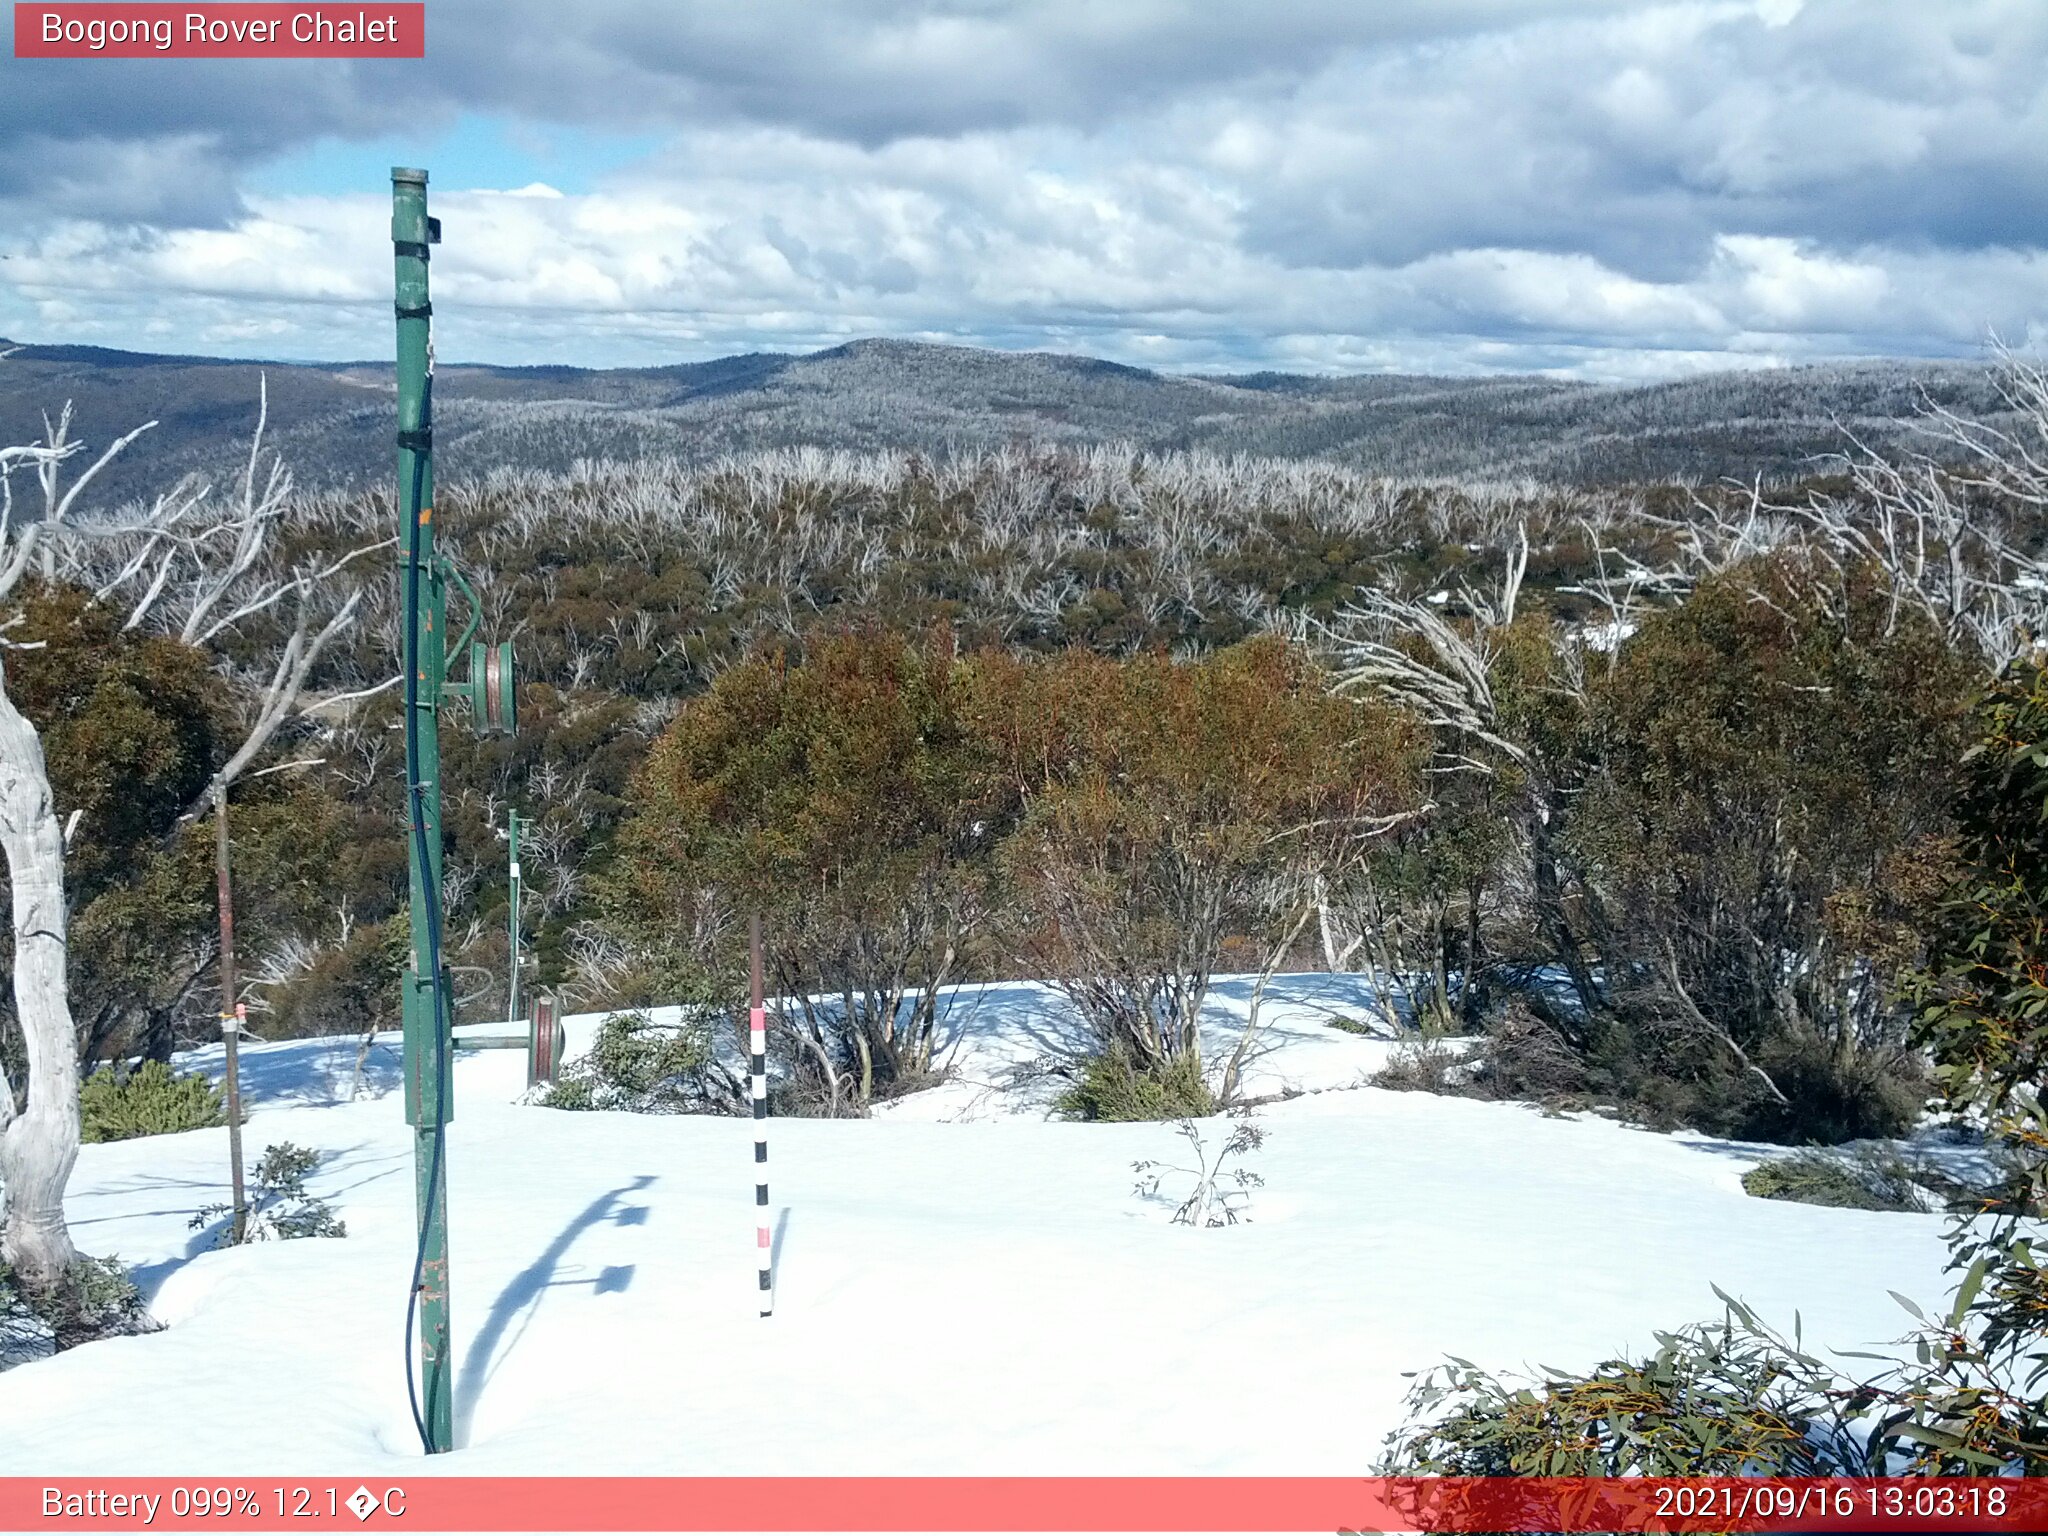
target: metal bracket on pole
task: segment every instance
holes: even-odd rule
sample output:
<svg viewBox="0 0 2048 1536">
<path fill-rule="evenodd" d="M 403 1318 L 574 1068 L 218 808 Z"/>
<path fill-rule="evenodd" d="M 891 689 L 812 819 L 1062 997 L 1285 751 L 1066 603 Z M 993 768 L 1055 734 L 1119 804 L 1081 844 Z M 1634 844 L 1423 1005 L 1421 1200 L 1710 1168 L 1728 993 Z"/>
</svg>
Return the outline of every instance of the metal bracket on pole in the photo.
<svg viewBox="0 0 2048 1536">
<path fill-rule="evenodd" d="M 460 657 L 466 650 L 470 667 L 465 680 L 443 683 L 442 696 L 462 700 L 469 706 L 473 729 L 483 735 L 510 735 L 516 731 L 516 697 L 514 660 L 510 641 L 493 646 L 472 639 L 479 625 L 482 608 L 475 592 L 453 561 L 442 560 L 440 572 L 460 589 L 471 608 L 468 622 L 449 650 Z"/>
</svg>

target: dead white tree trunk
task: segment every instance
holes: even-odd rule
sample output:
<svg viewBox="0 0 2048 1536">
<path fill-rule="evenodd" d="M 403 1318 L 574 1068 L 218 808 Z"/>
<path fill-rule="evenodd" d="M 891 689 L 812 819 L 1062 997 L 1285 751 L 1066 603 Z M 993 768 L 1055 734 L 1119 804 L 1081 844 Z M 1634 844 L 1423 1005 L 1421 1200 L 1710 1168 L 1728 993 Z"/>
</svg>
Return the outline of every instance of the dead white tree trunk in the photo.
<svg viewBox="0 0 2048 1536">
<path fill-rule="evenodd" d="M 13 919 L 15 1004 L 27 1051 L 26 1101 L 17 1114 L 13 1087 L 0 1071 L 0 1186 L 4 1186 L 5 1215 L 0 1254 L 26 1288 L 39 1291 L 56 1285 L 77 1259 L 64 1217 L 63 1194 L 77 1156 L 80 1135 L 76 1049 L 67 985 L 63 844 L 38 733 L 4 694 L 4 674 L 0 674 L 0 843 L 9 869 Z"/>
<path fill-rule="evenodd" d="M 0 667 L 0 850 L 8 864 L 15 952 L 13 986 L 28 1073 L 22 1100 L 0 1069 L 0 1255 L 28 1290 L 47 1290 L 60 1282 L 77 1259 L 63 1213 L 64 1192 L 77 1156 L 80 1135 L 75 1028 L 69 1008 L 63 830 L 59 824 L 39 734 L 6 695 L 4 667 Z M 0 596 L 17 587 L 38 549 L 49 554 L 48 532 L 60 525 L 76 491 L 137 433 L 116 442 L 60 503 L 55 494 L 56 465 L 80 448 L 67 437 L 69 411 L 41 446 L 0 448 L 0 540 L 12 536 L 0 564 Z M 17 530 L 13 527 L 12 473 L 32 464 L 47 498 L 44 519 Z"/>
<path fill-rule="evenodd" d="M 0 600 L 11 595 L 32 567 L 48 579 L 79 580 L 102 602 L 123 591 L 139 591 L 126 616 L 128 628 L 168 611 L 181 640 L 202 644 L 290 599 L 298 617 L 262 688 L 247 736 L 215 778 L 224 785 L 243 773 L 274 736 L 324 647 L 354 619 L 360 594 L 350 595 L 319 617 L 335 576 L 368 545 L 323 568 L 301 567 L 281 576 L 266 574 L 270 539 L 286 510 L 289 476 L 275 466 L 263 493 L 255 491 L 263 422 L 260 416 L 240 505 L 215 508 L 205 488 L 185 482 L 140 515 L 75 519 L 71 512 L 83 488 L 147 426 L 116 440 L 68 489 L 59 487 L 60 466 L 84 447 L 71 437 L 68 405 L 37 445 L 0 447 Z M 60 826 L 40 737 L 7 696 L 0 667 L 0 848 L 9 869 L 14 942 L 14 993 L 28 1071 L 22 1098 L 0 1070 L 0 1255 L 30 1289 L 54 1287 L 77 1259 L 62 1205 L 80 1141 L 76 1032 L 68 997 L 64 829 Z M 31 466 L 43 493 L 42 517 L 16 525 L 12 475 Z"/>
</svg>

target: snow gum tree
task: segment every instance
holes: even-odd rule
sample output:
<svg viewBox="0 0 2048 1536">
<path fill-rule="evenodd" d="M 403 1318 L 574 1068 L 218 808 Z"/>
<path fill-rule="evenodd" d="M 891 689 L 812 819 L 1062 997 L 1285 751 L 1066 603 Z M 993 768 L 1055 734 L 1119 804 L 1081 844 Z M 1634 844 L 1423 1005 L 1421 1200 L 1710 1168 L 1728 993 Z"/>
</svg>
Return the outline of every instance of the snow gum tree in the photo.
<svg viewBox="0 0 2048 1536">
<path fill-rule="evenodd" d="M 1510 995 L 1504 1015 L 1464 1008 L 1470 1023 L 1493 1025 L 1483 1072 L 1494 1093 L 1625 1102 L 1640 1117 L 1753 1138 L 1829 1141 L 1896 1132 L 1918 1115 L 1924 1093 L 1896 985 L 1914 963 L 1954 854 L 1954 802 L 1966 704 L 1986 675 L 2010 664 L 2048 625 L 2039 516 L 2048 503 L 2048 382 L 2034 366 L 2009 364 L 2001 425 L 1985 426 L 1931 407 L 1919 423 L 1931 450 L 1881 458 L 1861 445 L 1802 500 L 1771 503 L 1761 482 L 1694 495 L 1677 516 L 1588 514 L 1573 559 L 1580 580 L 1519 597 L 1531 550 L 1525 533 L 1492 553 L 1503 573 L 1494 591 L 1364 592 L 1336 629 L 1349 685 L 1402 705 L 1433 728 L 1445 808 L 1478 801 L 1512 843 L 1444 844 L 1465 818 L 1441 813 L 1397 840 L 1406 863 L 1366 870 L 1360 930 L 1414 928 L 1441 955 L 1447 893 L 1465 918 L 1464 961 Z"/>
<path fill-rule="evenodd" d="M 1323 876 L 1370 838 L 1419 814 L 1421 729 L 1378 702 L 1338 698 L 1304 654 L 1271 637 L 1195 662 L 1155 653 L 1119 661 L 1079 651 L 1031 659 L 995 649 L 957 657 L 949 644 L 878 633 L 811 638 L 799 662 L 761 655 L 723 671 L 708 693 L 686 704 L 649 758 L 604 885 L 615 928 L 648 956 L 693 934 L 714 966 L 733 917 L 758 910 L 768 919 L 768 960 L 793 1017 L 780 1042 L 837 1113 L 916 1084 L 932 1070 L 941 988 L 976 974 L 1047 976 L 1062 988 L 1135 1099 L 1168 1113 L 1211 1103 L 1196 1027 L 1211 975 L 1228 944 L 1252 949 L 1268 978 L 1309 930 Z M 1257 1033 L 1247 1027 L 1215 1088 L 1230 1098 Z"/>
<path fill-rule="evenodd" d="M 81 1076 L 90 1076 L 96 1062 L 134 1056 L 155 1035 L 163 1035 L 168 1056 L 169 1024 L 189 973 L 212 970 L 218 922 L 204 839 L 180 835 L 179 817 L 204 789 L 233 716 L 229 690 L 204 652 L 164 635 L 121 630 L 121 615 L 83 586 L 34 580 L 15 593 L 8 614 L 17 621 L 6 637 L 18 644 L 4 655 L 7 699 L 37 729 L 61 824 L 78 818 L 65 848 L 69 990 Z M 12 1002 L 0 997 L 0 1040 L 17 1037 Z M 11 959 L 9 940 L 0 935 L 0 965 Z"/>
<path fill-rule="evenodd" d="M 708 693 L 685 705 L 648 760 L 635 788 L 637 813 L 623 830 L 606 900 L 634 946 L 654 957 L 684 933 L 704 936 L 695 954 L 669 957 L 673 980 L 695 966 L 728 965 L 739 926 L 730 920 L 758 910 L 766 920 L 768 965 L 796 1017 L 783 1039 L 834 1115 L 918 1083 L 931 1069 L 940 988 L 964 975 L 987 916 L 982 867 L 991 824 L 981 746 L 963 729 L 955 656 L 943 640 L 919 645 L 888 634 L 849 633 L 810 639 L 799 662 L 781 654 L 759 655 L 722 672 Z"/>
<path fill-rule="evenodd" d="M 1551 616 L 1521 601 L 1531 551 L 1525 525 L 1503 551 L 1499 581 L 1484 591 L 1465 584 L 1446 607 L 1384 589 L 1362 589 L 1355 604 L 1340 614 L 1331 636 L 1341 660 L 1340 689 L 1394 703 L 1431 727 L 1439 749 L 1430 767 L 1440 783 L 1466 775 L 1482 782 L 1494 829 L 1512 828 L 1524 854 L 1529 916 L 1585 1012 L 1597 1008 L 1598 993 L 1586 936 L 1574 913 L 1572 874 L 1560 843 L 1561 828 L 1583 776 L 1583 692 L 1570 677 Z M 1484 848 L 1449 861 L 1464 886 L 1466 949 L 1477 952 L 1480 892 L 1500 851 Z M 1385 932 L 1389 879 L 1368 883 L 1363 930 Z M 1446 791 L 1445 829 L 1462 819 L 1452 807 L 1469 796 Z M 1443 919 L 1433 913 L 1421 927 L 1440 930 Z"/>
<path fill-rule="evenodd" d="M 1017 950 L 1030 967 L 1060 985 L 1103 1048 L 1142 1076 L 1199 1084 L 1202 1069 L 1198 1022 L 1213 971 L 1230 940 L 1249 940 L 1270 976 L 1305 932 L 1330 873 L 1375 837 L 1422 812 L 1420 726 L 1380 703 L 1337 696 L 1304 652 L 1269 636 L 1193 662 L 1154 653 L 1120 661 L 1078 651 L 1031 663 L 992 653 L 973 662 L 976 728 L 989 741 L 1016 807 L 1016 825 L 998 854 L 1021 931 Z M 1229 1098 L 1250 1045 L 1248 1038 L 1225 1065 L 1220 1091 Z"/>
<path fill-rule="evenodd" d="M 76 586 L 119 614 L 122 630 L 157 629 L 185 646 L 212 649 L 262 615 L 280 617 L 275 645 L 259 645 L 255 671 L 238 679 L 246 696 L 241 730 L 187 814 L 201 810 L 212 782 L 229 783 L 258 759 L 285 722 L 322 650 L 354 617 L 359 594 L 341 592 L 335 577 L 362 549 L 321 565 L 286 566 L 274 556 L 276 535 L 289 507 L 290 476 L 277 464 L 259 481 L 263 418 L 260 414 L 239 498 L 214 498 L 206 484 L 186 479 L 147 505 L 88 512 L 79 501 L 99 472 L 149 426 L 117 439 L 67 486 L 62 467 L 83 451 L 66 409 L 34 444 L 0 447 L 0 603 L 16 610 L 0 624 L 0 853 L 6 859 L 11 901 L 14 1011 L 22 1084 L 0 1064 L 0 1191 L 5 1201 L 0 1256 L 26 1291 L 50 1293 L 75 1271 L 79 1259 L 65 1221 L 63 1199 L 79 1146 L 78 1043 L 68 971 L 71 906 L 66 887 L 67 846 L 85 807 L 61 823 L 42 736 L 8 691 L 7 646 L 60 647 L 61 639 L 22 641 L 3 632 L 19 628 L 21 603 L 31 584 Z M 16 478 L 34 485 L 41 507 L 17 506 Z"/>
<path fill-rule="evenodd" d="M 9 868 L 15 946 L 14 993 L 28 1064 L 26 1104 L 17 1112 L 13 1084 L 0 1080 L 0 1180 L 8 1200 L 1 1257 L 32 1288 L 48 1287 L 69 1270 L 77 1257 L 63 1218 L 63 1195 L 78 1148 L 77 1071 L 65 973 L 66 946 L 62 843 L 41 746 L 35 730 L 0 690 L 0 844 Z"/>
<path fill-rule="evenodd" d="M 1904 1129 L 1920 1105 L 1894 985 L 1916 953 L 1930 902 L 1948 874 L 1951 807 L 1975 667 L 1913 610 L 1888 623 L 1889 593 L 1871 571 L 1856 570 L 1830 612 L 1803 597 L 1803 562 L 1790 551 L 1746 563 L 1700 584 L 1683 605 L 1647 617 L 1611 672 L 1591 686 L 1597 770 L 1574 812 L 1569 841 L 1598 879 L 1601 900 L 1588 902 L 1614 1009 L 1667 1059 L 1724 1055 L 1764 1099 L 1734 1129 L 1837 1139 Z"/>
<path fill-rule="evenodd" d="M 1953 1237 L 1955 1263 L 1981 1279 L 1985 1350 L 2009 1361 L 2033 1360 L 2048 1323 L 2048 1266 L 2036 1253 L 2035 1224 L 2048 1207 L 2048 1119 L 2040 1101 L 2048 1070 L 2048 646 L 2010 665 L 1976 703 L 1978 736 L 1970 752 L 1958 819 L 1961 864 L 1936 921 L 1925 963 L 1913 980 L 1917 1042 L 1931 1052 L 1945 1103 L 1963 1119 L 1983 1122 L 2011 1154 L 2011 1180 L 1995 1222 L 1960 1225 Z M 2031 1428 L 2037 1444 L 2048 1439 L 2048 1405 L 2035 1390 Z"/>
</svg>

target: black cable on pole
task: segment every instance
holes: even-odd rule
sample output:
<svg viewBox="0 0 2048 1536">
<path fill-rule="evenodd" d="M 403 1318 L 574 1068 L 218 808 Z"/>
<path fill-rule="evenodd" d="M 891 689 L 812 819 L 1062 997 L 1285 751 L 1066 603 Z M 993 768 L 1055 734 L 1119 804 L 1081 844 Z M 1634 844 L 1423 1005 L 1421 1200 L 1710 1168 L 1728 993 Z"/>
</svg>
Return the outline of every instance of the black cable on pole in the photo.
<svg viewBox="0 0 2048 1536">
<path fill-rule="evenodd" d="M 441 975 L 439 902 L 424 824 L 424 805 L 417 736 L 420 532 L 426 458 L 424 452 L 415 447 L 412 511 L 408 532 L 405 604 L 405 737 L 409 820 L 421 878 L 434 1002 L 436 1081 L 433 1145 L 426 1196 L 427 1216 L 420 1224 L 405 1322 L 403 1350 L 409 1405 L 426 1455 L 448 1448 L 434 1446 L 420 1397 L 413 1356 L 429 1227 L 439 1191 L 446 1126 L 447 1060 L 447 1025 Z M 423 398 L 423 417 L 431 421 L 431 378 Z"/>
</svg>

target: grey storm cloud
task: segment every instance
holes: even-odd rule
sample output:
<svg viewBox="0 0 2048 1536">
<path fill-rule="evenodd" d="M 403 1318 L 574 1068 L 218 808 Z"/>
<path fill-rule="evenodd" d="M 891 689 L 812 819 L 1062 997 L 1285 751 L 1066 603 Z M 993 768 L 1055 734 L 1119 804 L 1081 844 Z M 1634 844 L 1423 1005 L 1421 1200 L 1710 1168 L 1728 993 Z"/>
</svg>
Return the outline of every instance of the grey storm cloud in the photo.
<svg viewBox="0 0 2048 1536">
<path fill-rule="evenodd" d="M 328 136 L 367 137 L 470 110 L 629 132 L 725 123 L 779 126 L 872 148 L 898 139 L 1051 124 L 1091 129 L 1194 91 L 1276 87 L 1349 51 L 1468 37 L 1542 16 L 1614 13 L 1619 0 L 1293 0 L 1289 3 L 1054 0 L 1044 4 L 779 0 L 696 0 L 685 6 L 633 0 L 431 0 L 427 61 L 253 62 L 172 59 L 14 62 L 0 97 L 0 195 L 21 196 L 26 182 L 50 182 L 48 145 L 72 146 L 53 205 L 104 195 L 127 217 L 137 208 L 130 169 L 140 158 L 175 152 L 185 170 L 195 158 L 221 186 L 209 200 L 195 196 L 189 175 L 165 179 L 166 209 L 185 203 L 227 210 L 236 176 L 250 161 Z"/>
<path fill-rule="evenodd" d="M 492 244 L 447 269 L 501 316 L 504 343 L 554 333 L 543 312 L 579 310 L 698 350 L 867 327 L 972 340 L 1071 339 L 1142 361 L 1178 354 L 1349 365 L 1377 356 L 1483 358 L 1498 339 L 1534 366 L 1571 354 L 1797 355 L 1868 348 L 1958 350 L 1992 327 L 2048 336 L 2048 6 L 2033 0 L 982 0 L 638 0 L 429 0 L 426 61 L 7 61 L 0 69 L 0 315 L 40 313 L 45 326 L 120 325 L 150 289 L 218 297 L 220 281 L 259 285 L 328 348 L 348 348 L 354 305 L 382 281 L 364 210 L 255 199 L 249 171 L 316 140 L 383 140 L 475 115 L 520 128 L 572 127 L 645 139 L 655 147 L 564 198 L 476 204 Z M 224 335 L 210 311 L 192 308 L 194 335 Z"/>
<path fill-rule="evenodd" d="M 1615 14 L 1623 0 L 1220 0 L 1042 0 L 1033 4 L 988 0 L 852 0 L 825 6 L 809 0 L 725 0 L 676 6 L 602 0 L 569 9 L 544 0 L 501 5 L 440 0 L 429 15 L 431 37 L 464 35 L 452 83 L 471 99 L 528 111 L 541 102 L 577 120 L 640 126 L 677 120 L 783 125 L 872 148 L 896 139 L 1045 125 L 1093 128 L 1191 92 L 1285 82 L 1350 51 L 1444 42 L 1555 16 Z"/>
<path fill-rule="evenodd" d="M 321 68 L 294 61 L 151 59 L 9 61 L 0 66 L 0 202 L 15 224 L 76 217 L 221 227 L 243 210 L 238 184 L 246 172 L 270 156 L 328 135 L 357 136 L 388 120 L 376 98 L 398 99 L 398 63 L 358 60 Z"/>
<path fill-rule="evenodd" d="M 1145 115 L 1230 102 L 1287 126 L 1289 137 L 1252 169 L 1247 241 L 1294 264 L 1332 266 L 1395 263 L 1474 244 L 1589 251 L 1642 276 L 1668 276 L 1700 261 L 1713 233 L 1730 228 L 1844 241 L 1910 238 L 1960 246 L 2040 242 L 2048 219 L 2048 7 L 2025 0 L 1816 0 L 1772 26 L 1744 5 L 1641 6 L 1610 0 L 1117 0 L 1013 4 L 984 0 L 699 0 L 684 6 L 629 0 L 432 0 L 425 63 L 142 60 L 12 63 L 0 99 L 0 198 L 69 215 L 96 204 L 103 217 L 218 223 L 237 211 L 236 182 L 252 162 L 325 136 L 366 137 L 470 110 L 628 132 L 727 124 L 775 127 L 871 148 L 898 140 L 1050 126 L 1091 134 Z"/>
</svg>

